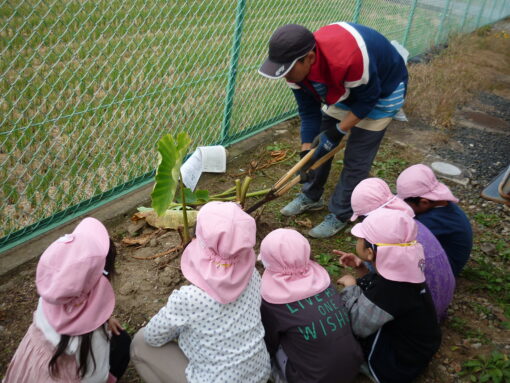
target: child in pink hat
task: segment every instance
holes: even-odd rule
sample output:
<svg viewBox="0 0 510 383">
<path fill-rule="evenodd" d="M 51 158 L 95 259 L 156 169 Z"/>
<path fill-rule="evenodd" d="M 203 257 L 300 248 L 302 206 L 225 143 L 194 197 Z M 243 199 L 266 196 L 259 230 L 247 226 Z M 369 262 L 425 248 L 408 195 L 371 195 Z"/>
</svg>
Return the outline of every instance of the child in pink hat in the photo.
<svg viewBox="0 0 510 383">
<path fill-rule="evenodd" d="M 424 369 L 440 346 L 441 334 L 431 296 L 425 283 L 423 247 L 416 240 L 417 226 L 414 220 L 404 212 L 387 209 L 379 209 L 366 217 L 363 221 L 352 228 L 351 233 L 358 238 L 356 246 L 357 257 L 351 254 L 350 259 L 351 266 L 359 265 L 364 261 L 374 262 L 376 272 L 367 274 L 357 280 L 351 275 L 345 275 L 337 281 L 345 287 L 342 296 L 348 309 L 354 334 L 359 338 L 367 361 L 368 370 L 377 383 L 408 383 L 417 377 Z"/>
<path fill-rule="evenodd" d="M 458 276 L 470 257 L 473 241 L 472 227 L 466 215 L 457 204 L 458 200 L 452 193 L 447 186 L 438 181 L 431 168 L 422 164 L 418 164 L 405 169 L 399 176 L 396 183 L 398 196 L 410 205 L 416 214 L 416 219 L 424 225 L 434 234 L 441 244 L 448 257 L 454 276 Z"/>
<path fill-rule="evenodd" d="M 261 313 L 265 331 L 265 341 L 273 362 L 273 372 L 279 379 L 290 383 L 303 382 L 337 383 L 344 382 L 352 382 L 358 373 L 363 357 L 360 346 L 352 334 L 347 311 L 335 287 L 331 283 L 329 275 L 323 267 L 310 259 L 311 252 L 309 242 L 297 231 L 290 229 L 277 229 L 268 234 L 261 243 L 260 258 L 265 268 L 262 278 L 261 292 L 262 298 Z"/>
<path fill-rule="evenodd" d="M 260 276 L 255 267 L 256 257 L 253 249 L 256 239 L 256 221 L 233 202 L 209 202 L 201 208 L 197 217 L 196 236 L 186 248 L 181 259 L 182 272 L 191 285 L 173 291 L 164 307 L 134 337 L 131 352 L 132 359 L 139 374 L 148 383 L 168 383 L 177 382 L 208 383 L 224 382 L 235 383 L 266 383 L 270 373 L 270 361 L 264 342 L 264 333 L 260 313 Z"/>
<path fill-rule="evenodd" d="M 85 218 L 78 225 L 73 232 L 58 239 L 49 246 L 41 256 L 37 267 L 36 284 L 40 297 L 37 309 L 34 314 L 34 320 L 18 348 L 9 366 L 3 381 L 5 383 L 38 383 L 61 382 L 112 383 L 117 381 L 123 374 L 129 362 L 129 350 L 131 339 L 112 315 L 115 304 L 114 292 L 109 280 L 114 271 L 116 252 L 115 246 L 103 224 L 94 218 Z"/>
<path fill-rule="evenodd" d="M 447 256 L 441 245 L 431 231 L 419 221 L 415 221 L 418 227 L 417 240 L 423 247 L 425 260 L 425 271 L 426 282 L 430 290 L 439 320 L 443 319 L 446 315 L 448 307 L 452 299 L 455 287 L 455 280 Z M 351 219 L 352 222 L 359 217 L 365 217 L 380 209 L 384 209 L 396 210 L 404 212 L 411 217 L 415 216 L 414 212 L 410 206 L 398 197 L 392 194 L 389 187 L 386 182 L 378 178 L 368 178 L 359 183 L 353 191 L 351 199 L 351 203 L 354 214 Z M 348 256 L 341 252 L 336 253 L 345 257 L 340 259 L 340 264 Z"/>
</svg>

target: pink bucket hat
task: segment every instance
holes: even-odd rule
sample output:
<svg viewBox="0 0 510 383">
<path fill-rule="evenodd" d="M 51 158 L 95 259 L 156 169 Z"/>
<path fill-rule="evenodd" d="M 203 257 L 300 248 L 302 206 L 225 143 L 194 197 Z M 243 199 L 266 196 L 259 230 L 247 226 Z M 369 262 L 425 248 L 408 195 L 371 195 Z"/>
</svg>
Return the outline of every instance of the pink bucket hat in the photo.
<svg viewBox="0 0 510 383">
<path fill-rule="evenodd" d="M 110 244 L 108 232 L 102 223 L 96 219 L 88 217 L 82 220 L 72 233 L 59 238 L 46 249 L 39 260 L 36 273 L 36 282 L 37 290 L 42 299 L 42 305 L 43 311 L 49 323 L 58 333 L 73 336 L 82 335 L 95 330 L 105 323 L 112 314 L 115 304 L 115 298 L 112 286 L 108 280 L 103 274 L 106 258 Z"/>
<path fill-rule="evenodd" d="M 414 212 L 408 204 L 393 194 L 385 181 L 379 178 L 367 178 L 359 183 L 354 189 L 351 198 L 351 206 L 354 214 L 353 214 L 350 221 L 354 221 L 360 216 L 366 216 L 378 209 L 385 208 L 402 211 L 413 217 L 415 216 Z"/>
<path fill-rule="evenodd" d="M 184 275 L 191 283 L 200 288 L 215 300 L 223 304 L 234 302 L 243 292 L 251 279 L 254 269 L 256 258 L 253 248 L 256 241 L 256 224 L 253 218 L 242 210 L 235 202 L 209 202 L 202 207 L 197 215 L 196 237 L 186 248 L 181 257 L 181 269 Z"/>
<path fill-rule="evenodd" d="M 361 223 L 357 224 L 352 228 L 351 233 L 358 238 L 362 238 L 373 244 L 378 245 L 377 250 L 375 264 L 378 273 L 386 279 L 394 281 L 416 283 L 420 283 L 425 281 L 424 269 L 425 263 L 422 245 L 416 241 L 417 231 L 418 229 L 414 219 L 407 214 L 397 210 L 381 209 L 369 215 Z"/>
<path fill-rule="evenodd" d="M 284 304 L 307 298 L 323 291 L 330 286 L 331 281 L 328 272 L 321 266 L 310 259 L 311 252 L 309 242 L 297 231 L 290 229 L 276 229 L 267 235 L 261 243 L 260 252 L 260 257 L 265 269 L 262 277 L 261 288 L 261 295 L 267 302 L 275 304 Z"/>
<path fill-rule="evenodd" d="M 402 200 L 411 197 L 420 197 L 434 201 L 449 201 L 457 203 L 459 201 L 452 193 L 446 185 L 438 181 L 432 169 L 426 165 L 420 164 L 416 164 L 405 169 L 399 176 L 396 182 L 397 190 L 397 194 Z"/>
</svg>

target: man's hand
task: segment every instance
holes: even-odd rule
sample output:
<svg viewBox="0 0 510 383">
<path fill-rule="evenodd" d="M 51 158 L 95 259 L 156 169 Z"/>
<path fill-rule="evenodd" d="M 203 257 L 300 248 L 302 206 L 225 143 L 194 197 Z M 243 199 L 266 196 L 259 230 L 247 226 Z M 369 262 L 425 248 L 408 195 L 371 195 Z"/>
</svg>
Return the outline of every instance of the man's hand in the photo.
<svg viewBox="0 0 510 383">
<path fill-rule="evenodd" d="M 300 154 L 299 152 L 300 158 L 301 159 L 303 159 L 310 151 L 310 149 L 306 150 L 301 150 Z"/>
<path fill-rule="evenodd" d="M 338 124 L 324 131 L 317 136 L 314 140 L 311 147 L 316 149 L 311 161 L 312 164 L 316 161 L 321 158 L 332 150 L 337 147 L 343 138 L 347 133 L 339 128 Z"/>
<path fill-rule="evenodd" d="M 357 285 L 356 284 L 356 279 L 351 275 L 344 275 L 339 279 L 337 280 L 337 284 L 340 284 L 346 287 L 353 286 Z"/>
</svg>

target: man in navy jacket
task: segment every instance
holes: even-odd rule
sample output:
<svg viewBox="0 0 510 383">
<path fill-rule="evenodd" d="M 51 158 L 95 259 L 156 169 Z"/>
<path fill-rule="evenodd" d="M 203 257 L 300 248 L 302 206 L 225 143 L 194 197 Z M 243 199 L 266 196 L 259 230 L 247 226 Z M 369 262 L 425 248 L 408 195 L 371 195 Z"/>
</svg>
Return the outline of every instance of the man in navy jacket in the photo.
<svg viewBox="0 0 510 383">
<path fill-rule="evenodd" d="M 329 202 L 329 213 L 321 223 L 309 232 L 312 237 L 321 238 L 330 237 L 344 228 L 352 213 L 350 202 L 352 191 L 361 180 L 367 178 L 387 126 L 393 117 L 402 108 L 406 91 L 408 75 L 404 60 L 394 46 L 379 32 L 362 25 L 343 22 L 339 22 L 321 28 L 313 33 L 304 27 L 296 24 L 288 24 L 276 30 L 269 41 L 269 56 L 259 69 L 259 74 L 272 79 L 285 78 L 296 99 L 301 120 L 301 157 L 313 147 L 317 148 L 308 166 L 337 146 L 349 132 L 342 173 Z M 282 209 L 281 213 L 288 216 L 296 215 L 308 210 L 318 210 L 324 206 L 321 199 L 331 166 L 330 160 L 313 173 L 305 183 L 299 196 Z"/>
</svg>

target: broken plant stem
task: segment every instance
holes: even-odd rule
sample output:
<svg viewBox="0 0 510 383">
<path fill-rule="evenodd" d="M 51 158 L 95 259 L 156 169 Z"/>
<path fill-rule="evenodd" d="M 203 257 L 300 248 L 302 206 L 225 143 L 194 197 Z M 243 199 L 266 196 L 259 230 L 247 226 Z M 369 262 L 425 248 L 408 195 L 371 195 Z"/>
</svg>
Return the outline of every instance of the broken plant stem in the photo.
<svg viewBox="0 0 510 383">
<path fill-rule="evenodd" d="M 246 194 L 246 198 L 253 197 L 263 196 L 267 194 L 270 190 L 269 188 L 265 189 L 248 193 Z M 208 200 L 211 201 L 223 201 L 227 202 L 229 201 L 233 201 L 237 198 L 234 196 L 218 197 L 218 195 L 214 195 Z M 193 203 L 188 203 L 185 205 L 192 207 L 196 207 L 201 206 L 207 203 L 209 201 L 198 201 Z M 171 203 L 168 207 L 168 209 L 171 209 L 183 206 L 179 203 Z"/>
<path fill-rule="evenodd" d="M 219 198 L 228 196 L 236 191 L 236 186 L 234 186 L 226 190 L 225 191 L 218 194 L 214 195 L 211 196 L 211 200 L 213 198 Z"/>
<path fill-rule="evenodd" d="M 252 180 L 252 178 L 248 176 L 246 177 L 245 178 L 243 184 L 241 188 L 240 199 L 240 203 L 243 208 L 244 206 L 246 196 L 249 186 Z"/>
<path fill-rule="evenodd" d="M 239 204 L 241 200 L 241 183 L 240 179 L 236 179 L 235 181 L 236 193 L 236 200 Z"/>
<path fill-rule="evenodd" d="M 181 191 L 182 210 L 183 218 L 184 231 L 183 236 L 183 246 L 185 246 L 190 242 L 189 227 L 187 213 L 185 198 L 184 185 L 182 181 L 182 174 L 180 174 L 179 183 Z"/>
</svg>

